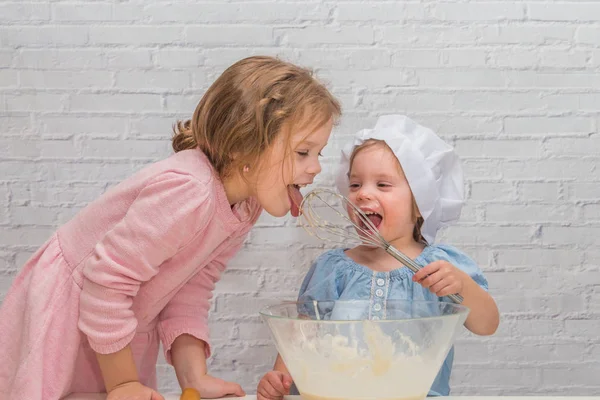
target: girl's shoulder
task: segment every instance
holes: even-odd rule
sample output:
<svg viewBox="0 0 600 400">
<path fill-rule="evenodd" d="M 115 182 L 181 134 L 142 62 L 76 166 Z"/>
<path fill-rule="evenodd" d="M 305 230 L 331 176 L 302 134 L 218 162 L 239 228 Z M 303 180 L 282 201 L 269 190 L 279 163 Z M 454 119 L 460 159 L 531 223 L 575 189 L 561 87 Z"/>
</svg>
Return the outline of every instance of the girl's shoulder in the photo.
<svg viewBox="0 0 600 400">
<path fill-rule="evenodd" d="M 217 176 L 211 163 L 201 150 L 197 149 L 190 149 L 181 151 L 151 165 L 148 169 L 152 170 L 156 173 L 178 173 L 184 175 L 188 175 L 201 183 L 208 184 L 212 182 Z"/>
<path fill-rule="evenodd" d="M 314 261 L 310 269 L 306 275 L 300 289 L 299 296 L 300 299 L 325 299 L 329 300 L 338 299 L 346 286 L 347 282 L 360 280 L 360 274 L 363 274 L 366 267 L 360 266 L 347 256 L 344 248 L 340 248 L 326 251 L 318 256 Z"/>
<path fill-rule="evenodd" d="M 346 252 L 347 249 L 343 248 L 335 248 L 327 251 L 319 255 L 315 260 L 315 265 L 322 267 L 333 268 L 339 268 L 346 269 L 356 267 L 354 266 L 359 265 L 347 255 Z"/>
<path fill-rule="evenodd" d="M 433 245 L 427 246 L 417 260 L 420 265 L 424 266 L 435 261 L 443 260 L 448 262 L 465 272 L 486 290 L 488 286 L 487 281 L 480 267 L 475 260 L 474 260 L 463 251 L 453 246 L 445 244 L 437 244 Z"/>
<path fill-rule="evenodd" d="M 468 255 L 461 250 L 453 246 L 446 244 L 434 244 L 426 246 L 422 253 L 418 258 L 423 261 L 429 263 L 440 260 L 444 260 L 452 263 L 455 262 L 465 261 L 474 262 Z"/>
<path fill-rule="evenodd" d="M 349 256 L 346 252 L 347 248 L 336 248 L 322 253 L 315 261 L 313 265 L 314 269 L 322 272 L 326 271 L 339 279 L 340 278 L 348 278 L 352 276 L 366 275 L 370 277 L 374 272 L 366 266 L 358 263 Z"/>
<path fill-rule="evenodd" d="M 325 270 L 331 272 L 339 270 L 343 270 L 349 263 L 350 259 L 344 254 L 344 249 L 334 249 L 328 250 L 321 254 L 314 260 L 313 265 L 313 269 L 319 271 L 323 271 Z"/>
<path fill-rule="evenodd" d="M 319 255 L 315 260 L 316 263 L 325 263 L 333 261 L 343 261 L 346 257 L 344 251 L 346 250 L 342 248 L 337 248 L 335 249 L 331 249 L 324 252 Z"/>
<path fill-rule="evenodd" d="M 174 179 L 179 182 L 184 184 L 187 182 L 203 188 L 202 190 L 206 192 L 211 192 L 215 181 L 215 176 L 212 166 L 204 154 L 198 149 L 186 150 L 175 153 L 163 159 L 149 164 L 140 169 L 116 185 L 110 188 L 105 194 L 119 192 L 126 195 L 129 193 L 134 197 L 145 188 L 158 182 L 172 180 Z"/>
</svg>

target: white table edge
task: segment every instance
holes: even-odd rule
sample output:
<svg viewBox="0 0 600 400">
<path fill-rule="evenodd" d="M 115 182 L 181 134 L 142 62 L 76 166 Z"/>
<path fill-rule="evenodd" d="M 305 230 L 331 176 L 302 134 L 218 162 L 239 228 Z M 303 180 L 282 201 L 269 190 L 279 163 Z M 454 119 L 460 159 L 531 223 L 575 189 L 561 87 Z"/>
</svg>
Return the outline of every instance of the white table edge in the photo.
<svg viewBox="0 0 600 400">
<path fill-rule="evenodd" d="M 445 400 L 566 400 L 570 399 L 581 400 L 600 400 L 600 396 L 566 396 L 562 395 L 558 396 L 548 396 L 532 395 L 530 396 L 450 396 L 442 398 Z M 105 400 L 105 395 L 101 394 L 71 394 L 62 400 Z M 229 400 L 233 399 L 256 400 L 256 395 L 248 395 L 242 398 L 232 397 L 215 400 Z M 179 395 L 175 394 L 164 394 L 165 400 L 179 400 Z M 301 400 L 301 396 L 286 396 L 284 400 Z"/>
</svg>

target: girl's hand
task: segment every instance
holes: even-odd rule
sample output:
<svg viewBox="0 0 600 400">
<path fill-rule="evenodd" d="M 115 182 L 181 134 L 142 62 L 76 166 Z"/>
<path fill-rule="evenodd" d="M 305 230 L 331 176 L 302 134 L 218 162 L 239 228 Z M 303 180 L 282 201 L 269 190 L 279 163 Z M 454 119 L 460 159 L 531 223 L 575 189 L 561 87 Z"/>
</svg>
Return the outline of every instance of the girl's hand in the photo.
<svg viewBox="0 0 600 400">
<path fill-rule="evenodd" d="M 240 385 L 232 382 L 228 382 L 210 375 L 203 375 L 194 382 L 194 387 L 200 394 L 202 399 L 220 398 L 231 395 L 239 397 L 245 396 L 245 393 Z"/>
<path fill-rule="evenodd" d="M 443 297 L 452 294 L 459 294 L 464 290 L 465 280 L 470 277 L 461 270 L 446 261 L 436 261 L 429 264 L 414 274 L 412 280 L 427 288 L 438 297 Z"/>
<path fill-rule="evenodd" d="M 278 371 L 271 371 L 264 375 L 264 376 L 259 383 L 257 390 L 257 400 L 282 400 L 284 395 L 288 395 L 293 382 L 292 378 L 289 374 Z"/>
<path fill-rule="evenodd" d="M 127 382 L 114 387 L 108 394 L 106 400 L 164 400 L 164 397 L 152 389 L 147 387 L 136 381 L 132 382 Z"/>
</svg>

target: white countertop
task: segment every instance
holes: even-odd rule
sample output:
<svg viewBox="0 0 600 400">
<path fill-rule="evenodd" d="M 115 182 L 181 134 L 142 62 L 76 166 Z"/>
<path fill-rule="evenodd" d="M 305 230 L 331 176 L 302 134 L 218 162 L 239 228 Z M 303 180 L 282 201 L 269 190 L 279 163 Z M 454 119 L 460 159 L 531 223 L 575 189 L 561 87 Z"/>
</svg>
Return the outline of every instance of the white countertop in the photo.
<svg viewBox="0 0 600 400">
<path fill-rule="evenodd" d="M 442 399 L 447 400 L 566 400 L 570 399 L 583 400 L 600 400 L 600 397 L 584 396 L 503 396 L 449 396 Z M 73 394 L 62 400 L 104 400 L 106 395 L 97 394 Z M 243 398 L 231 397 L 222 400 L 240 399 L 249 400 L 256 400 L 256 395 L 248 395 Z M 179 400 L 179 395 L 167 395 L 164 395 L 165 400 Z M 285 400 L 301 400 L 301 396 L 286 396 Z"/>
</svg>

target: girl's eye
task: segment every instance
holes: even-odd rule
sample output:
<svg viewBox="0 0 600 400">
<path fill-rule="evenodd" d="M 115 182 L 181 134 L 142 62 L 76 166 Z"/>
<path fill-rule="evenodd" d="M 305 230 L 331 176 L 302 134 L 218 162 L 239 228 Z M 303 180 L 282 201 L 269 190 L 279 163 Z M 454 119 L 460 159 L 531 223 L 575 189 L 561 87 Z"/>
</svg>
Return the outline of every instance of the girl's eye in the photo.
<svg viewBox="0 0 600 400">
<path fill-rule="evenodd" d="M 392 186 L 386 183 L 379 183 L 378 186 L 381 187 L 387 187 Z"/>
<path fill-rule="evenodd" d="M 349 187 L 352 188 L 357 188 L 361 185 L 355 183 L 354 184 L 350 184 Z"/>
<path fill-rule="evenodd" d="M 309 152 L 307 151 L 297 151 L 297 154 L 303 157 L 306 156 L 308 156 Z"/>
</svg>

